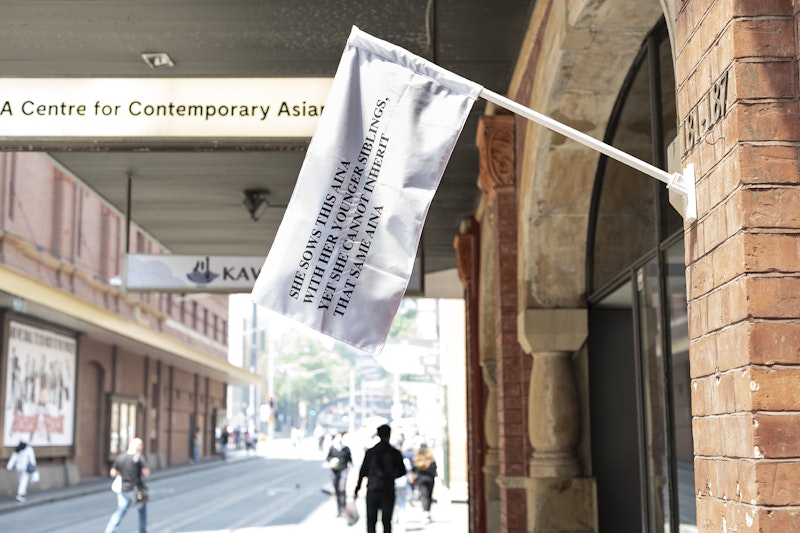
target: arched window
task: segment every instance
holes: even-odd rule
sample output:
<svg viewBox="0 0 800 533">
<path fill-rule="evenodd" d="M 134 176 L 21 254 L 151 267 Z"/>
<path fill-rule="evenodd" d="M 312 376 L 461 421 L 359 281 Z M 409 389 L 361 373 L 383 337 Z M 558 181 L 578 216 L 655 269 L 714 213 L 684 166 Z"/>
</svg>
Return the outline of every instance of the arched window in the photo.
<svg viewBox="0 0 800 533">
<path fill-rule="evenodd" d="M 664 531 L 677 533 L 696 524 L 694 486 L 684 254 L 681 217 L 670 204 L 665 184 L 604 156 L 600 157 L 592 199 L 587 249 L 586 282 L 590 316 L 589 337 L 590 406 L 593 466 L 597 480 L 600 529 L 619 531 Z M 611 115 L 604 142 L 666 170 L 670 144 L 678 142 L 673 63 L 666 26 L 663 19 L 645 40 L 631 68 Z M 638 495 L 640 508 L 634 519 L 618 517 L 620 506 Z"/>
<path fill-rule="evenodd" d="M 651 251 L 659 243 L 682 229 L 682 218 L 669 203 L 667 190 L 663 183 L 613 159 L 601 155 L 595 182 L 591 206 L 587 258 L 587 294 L 593 295 L 614 282 L 614 278 L 625 268 Z M 635 60 L 615 105 L 604 140 L 619 149 L 662 169 L 667 169 L 667 148 L 677 137 L 677 122 L 675 100 L 675 82 L 666 25 L 662 21 L 647 38 Z"/>
</svg>

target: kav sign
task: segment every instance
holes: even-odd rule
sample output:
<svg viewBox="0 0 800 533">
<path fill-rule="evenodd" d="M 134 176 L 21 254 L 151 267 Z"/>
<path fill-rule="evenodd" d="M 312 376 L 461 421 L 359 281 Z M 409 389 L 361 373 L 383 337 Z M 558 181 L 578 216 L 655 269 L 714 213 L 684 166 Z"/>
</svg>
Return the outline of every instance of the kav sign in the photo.
<svg viewBox="0 0 800 533">
<path fill-rule="evenodd" d="M 311 137 L 323 108 L 332 82 L 330 78 L 182 78 L 141 79 L 111 78 L 106 79 L 68 78 L 30 79 L 0 78 L 0 138 L 74 138 L 171 137 L 291 138 Z"/>
<path fill-rule="evenodd" d="M 228 256 L 155 255 L 137 254 L 128 254 L 126 260 L 125 288 L 130 291 L 146 291 L 154 290 L 172 292 L 250 292 L 263 264 L 263 258 L 256 257 Z"/>
</svg>

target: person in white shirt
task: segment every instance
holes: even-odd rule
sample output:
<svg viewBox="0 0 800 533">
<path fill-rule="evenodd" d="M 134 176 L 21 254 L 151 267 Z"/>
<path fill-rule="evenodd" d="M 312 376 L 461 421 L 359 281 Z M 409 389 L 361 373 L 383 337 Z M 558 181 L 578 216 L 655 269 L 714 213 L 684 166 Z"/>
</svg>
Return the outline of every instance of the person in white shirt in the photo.
<svg viewBox="0 0 800 533">
<path fill-rule="evenodd" d="M 18 502 L 24 502 L 26 498 L 28 485 L 31 478 L 32 472 L 36 470 L 36 458 L 32 446 L 21 440 L 10 457 L 6 467 L 9 471 L 15 468 L 18 478 L 18 486 L 16 498 Z"/>
</svg>

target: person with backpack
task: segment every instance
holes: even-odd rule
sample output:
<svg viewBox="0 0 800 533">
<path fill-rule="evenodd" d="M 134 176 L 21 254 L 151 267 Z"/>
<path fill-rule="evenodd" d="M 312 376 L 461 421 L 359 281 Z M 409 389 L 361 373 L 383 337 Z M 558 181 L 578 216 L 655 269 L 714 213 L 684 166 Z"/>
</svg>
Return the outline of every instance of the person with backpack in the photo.
<svg viewBox="0 0 800 533">
<path fill-rule="evenodd" d="M 357 498 L 364 478 L 367 478 L 366 511 L 367 533 L 375 533 L 379 510 L 383 527 L 383 533 L 391 533 L 393 508 L 395 503 L 395 479 L 406 474 L 406 469 L 401 452 L 390 444 L 391 428 L 385 424 L 377 427 L 377 434 L 380 440 L 376 445 L 366 451 L 359 473 L 354 497 Z"/>
</svg>

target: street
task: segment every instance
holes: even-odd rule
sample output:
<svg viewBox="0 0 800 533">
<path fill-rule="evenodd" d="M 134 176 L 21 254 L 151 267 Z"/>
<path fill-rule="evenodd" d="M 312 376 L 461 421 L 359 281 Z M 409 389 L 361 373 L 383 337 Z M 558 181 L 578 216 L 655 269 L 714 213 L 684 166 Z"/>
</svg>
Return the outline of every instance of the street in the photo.
<svg viewBox="0 0 800 533">
<path fill-rule="evenodd" d="M 297 449 L 286 439 L 277 439 L 260 450 L 259 454 L 246 456 L 243 451 L 234 451 L 227 462 L 215 461 L 204 464 L 182 467 L 181 472 L 168 475 L 154 474 L 149 482 L 148 529 L 149 533 L 251 533 L 255 532 L 274 533 L 317 530 L 323 527 L 328 531 L 363 531 L 363 497 L 357 502 L 362 518 L 355 527 L 349 529 L 344 519 L 337 518 L 334 498 L 321 490 L 328 480 L 328 470 L 321 467 L 324 456 L 308 438 Z M 0 530 L 21 533 L 73 533 L 102 532 L 116 506 L 116 495 L 110 491 L 111 479 L 95 485 L 97 490 L 66 489 L 63 497 L 54 497 L 34 505 L 21 505 L 0 514 Z M 433 532 L 444 526 L 449 531 L 463 531 L 459 520 L 467 515 L 449 507 L 448 511 L 440 513 L 439 524 L 409 523 L 407 529 Z M 138 513 L 132 506 L 123 520 L 118 533 L 134 533 L 138 531 Z M 350 475 L 351 487 L 357 474 L 357 465 Z"/>
<path fill-rule="evenodd" d="M 149 482 L 151 500 L 148 505 L 148 530 L 167 532 L 210 531 L 299 523 L 314 509 L 330 498 L 319 490 L 326 477 L 317 458 L 311 460 L 253 457 L 232 462 L 218 468 L 200 469 L 176 476 Z M 27 508 L 0 517 L 5 531 L 83 533 L 89 531 L 102 531 L 115 507 L 115 495 L 109 490 Z M 136 531 L 138 518 L 135 509 L 130 509 L 119 531 Z"/>
</svg>

